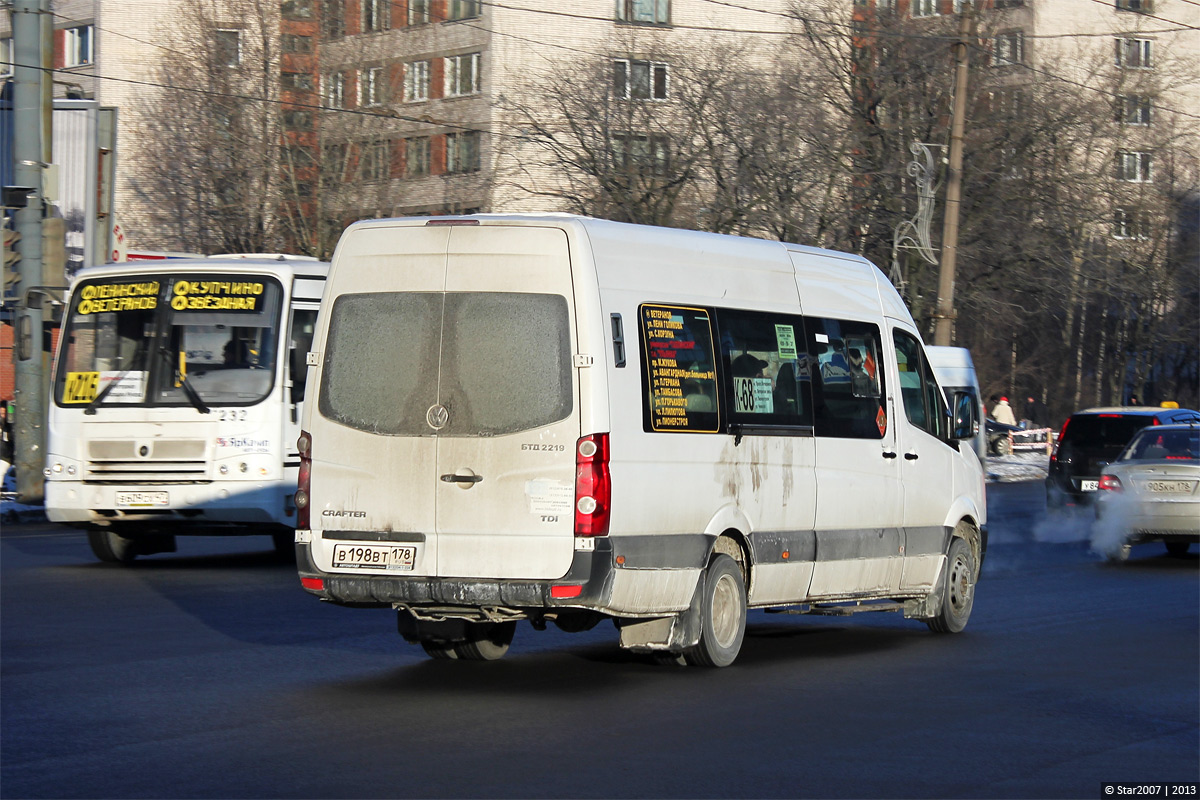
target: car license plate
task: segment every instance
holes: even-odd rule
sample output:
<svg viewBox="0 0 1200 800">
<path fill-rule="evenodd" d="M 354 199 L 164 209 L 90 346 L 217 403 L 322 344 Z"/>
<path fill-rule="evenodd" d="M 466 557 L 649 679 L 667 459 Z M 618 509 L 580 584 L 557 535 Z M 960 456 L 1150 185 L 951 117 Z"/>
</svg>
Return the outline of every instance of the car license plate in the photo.
<svg viewBox="0 0 1200 800">
<path fill-rule="evenodd" d="M 332 567 L 338 568 L 369 569 L 391 571 L 412 571 L 414 567 L 417 547 L 410 545 L 342 544 L 335 544 L 333 552 Z"/>
<path fill-rule="evenodd" d="M 118 507 L 166 507 L 169 503 L 169 494 L 165 491 L 117 491 L 116 496 L 116 503 Z"/>
<path fill-rule="evenodd" d="M 1149 491 L 1153 493 L 1176 494 L 1184 494 L 1192 492 L 1193 484 L 1189 481 L 1169 481 L 1158 480 L 1146 482 L 1146 486 Z"/>
<path fill-rule="evenodd" d="M 1098 491 L 1099 485 L 1098 480 L 1082 480 L 1080 486 L 1081 491 L 1089 492 Z"/>
</svg>

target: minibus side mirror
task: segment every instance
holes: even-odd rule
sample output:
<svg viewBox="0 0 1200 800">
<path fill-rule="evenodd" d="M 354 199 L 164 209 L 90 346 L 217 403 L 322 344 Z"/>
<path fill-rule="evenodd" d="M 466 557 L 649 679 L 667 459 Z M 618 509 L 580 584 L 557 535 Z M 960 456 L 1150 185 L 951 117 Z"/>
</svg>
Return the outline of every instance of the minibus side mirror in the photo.
<svg viewBox="0 0 1200 800">
<path fill-rule="evenodd" d="M 951 440 L 969 440 L 974 438 L 979 429 L 979 422 L 976 417 L 974 403 L 969 392 L 954 392 L 952 404 L 952 421 Z"/>
</svg>

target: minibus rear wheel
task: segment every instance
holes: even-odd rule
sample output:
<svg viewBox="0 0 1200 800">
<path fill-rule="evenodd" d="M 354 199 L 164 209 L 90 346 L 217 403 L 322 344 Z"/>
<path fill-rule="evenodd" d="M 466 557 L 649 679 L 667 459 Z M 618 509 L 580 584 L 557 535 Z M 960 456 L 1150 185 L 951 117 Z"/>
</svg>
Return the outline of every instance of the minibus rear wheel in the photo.
<svg viewBox="0 0 1200 800">
<path fill-rule="evenodd" d="M 716 554 L 705 573 L 701 590 L 701 633 L 699 641 L 685 652 L 687 663 L 697 666 L 722 667 L 732 664 L 739 652 L 745 633 L 747 606 L 745 586 L 741 570 L 736 561 L 726 554 Z"/>
<path fill-rule="evenodd" d="M 459 659 L 488 661 L 500 659 L 506 654 L 515 635 L 516 621 L 494 623 L 479 623 L 468 626 L 468 640 L 455 643 L 454 649 Z"/>
</svg>

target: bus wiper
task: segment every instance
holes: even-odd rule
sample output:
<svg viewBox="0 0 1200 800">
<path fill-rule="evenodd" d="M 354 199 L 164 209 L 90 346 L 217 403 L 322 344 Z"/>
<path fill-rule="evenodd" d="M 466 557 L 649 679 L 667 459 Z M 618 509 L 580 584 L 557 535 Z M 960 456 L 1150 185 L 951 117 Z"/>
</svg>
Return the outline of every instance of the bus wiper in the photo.
<svg viewBox="0 0 1200 800">
<path fill-rule="evenodd" d="M 97 409 L 115 386 L 123 380 L 130 370 L 128 369 L 119 374 L 116 379 L 110 381 L 84 409 L 84 415 L 95 415 Z"/>
<path fill-rule="evenodd" d="M 202 414 L 210 414 L 210 409 L 203 401 L 198 393 L 190 383 L 186 375 L 173 361 L 171 351 L 165 346 L 160 348 L 160 353 L 171 367 L 175 380 L 183 390 L 190 403 Z"/>
<path fill-rule="evenodd" d="M 144 340 L 138 342 L 134 352 L 130 358 L 130 362 L 131 366 L 120 372 L 116 378 L 108 383 L 84 409 L 84 415 L 95 415 L 97 409 L 103 402 L 108 395 L 132 370 L 134 365 L 138 364 L 140 361 L 139 355 L 143 352 L 143 348 L 145 343 Z"/>
</svg>

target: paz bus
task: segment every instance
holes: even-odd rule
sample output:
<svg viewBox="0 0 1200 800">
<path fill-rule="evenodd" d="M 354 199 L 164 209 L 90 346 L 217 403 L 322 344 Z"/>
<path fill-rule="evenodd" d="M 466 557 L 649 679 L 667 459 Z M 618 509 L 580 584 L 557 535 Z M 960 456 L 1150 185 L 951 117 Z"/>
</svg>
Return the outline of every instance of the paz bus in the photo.
<svg viewBox="0 0 1200 800">
<path fill-rule="evenodd" d="M 45 506 L 48 519 L 87 530 L 92 551 L 101 561 L 127 563 L 140 555 L 175 551 L 177 534 L 271 534 L 277 551 L 292 552 L 295 515 L 294 499 L 299 461 L 296 444 L 306 385 L 306 363 L 328 265 L 313 258 L 274 256 L 227 256 L 98 266 L 82 269 L 72 280 L 53 372 L 45 471 Z"/>
</svg>

